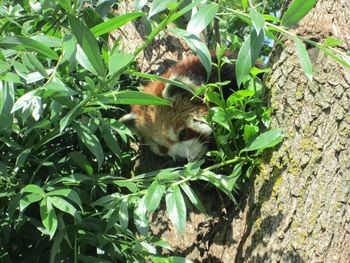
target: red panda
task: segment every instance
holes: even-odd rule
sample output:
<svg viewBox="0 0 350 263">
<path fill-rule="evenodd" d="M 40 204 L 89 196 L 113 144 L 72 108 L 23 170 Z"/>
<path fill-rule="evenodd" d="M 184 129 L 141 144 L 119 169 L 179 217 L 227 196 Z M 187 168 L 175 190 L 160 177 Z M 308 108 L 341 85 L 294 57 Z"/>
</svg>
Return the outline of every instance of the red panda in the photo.
<svg viewBox="0 0 350 263">
<path fill-rule="evenodd" d="M 148 84 L 143 87 L 143 91 L 166 99 L 171 102 L 171 106 L 133 105 L 130 113 L 123 116 L 120 120 L 139 135 L 155 154 L 163 156 L 170 156 L 176 161 L 184 159 L 190 162 L 201 158 L 208 150 L 207 146 L 212 132 L 211 128 L 204 119 L 208 112 L 208 108 L 200 98 L 196 98 L 189 92 L 179 87 L 159 81 L 155 81 Z M 205 69 L 197 56 L 193 55 L 180 62 L 160 76 L 181 82 L 194 91 L 197 88 L 206 82 L 207 76 Z M 231 83 L 223 87 L 227 91 L 231 88 L 236 90 L 236 81 L 234 75 L 234 65 L 226 63 L 221 69 L 221 81 L 225 81 L 229 80 Z M 218 75 L 217 68 L 213 66 L 211 75 L 207 83 L 214 83 L 218 81 Z M 212 55 L 213 63 L 217 62 L 216 56 Z"/>
</svg>

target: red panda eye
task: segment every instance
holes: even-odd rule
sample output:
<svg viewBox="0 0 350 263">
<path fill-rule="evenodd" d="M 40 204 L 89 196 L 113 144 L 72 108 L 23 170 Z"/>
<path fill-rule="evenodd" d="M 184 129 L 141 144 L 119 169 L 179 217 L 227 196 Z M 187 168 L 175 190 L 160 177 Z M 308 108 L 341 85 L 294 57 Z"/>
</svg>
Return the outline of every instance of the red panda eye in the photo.
<svg viewBox="0 0 350 263">
<path fill-rule="evenodd" d="M 188 135 L 187 130 L 185 127 L 184 129 L 182 129 L 179 133 L 178 137 L 179 141 L 183 141 L 187 139 L 188 136 L 186 135 Z"/>
</svg>

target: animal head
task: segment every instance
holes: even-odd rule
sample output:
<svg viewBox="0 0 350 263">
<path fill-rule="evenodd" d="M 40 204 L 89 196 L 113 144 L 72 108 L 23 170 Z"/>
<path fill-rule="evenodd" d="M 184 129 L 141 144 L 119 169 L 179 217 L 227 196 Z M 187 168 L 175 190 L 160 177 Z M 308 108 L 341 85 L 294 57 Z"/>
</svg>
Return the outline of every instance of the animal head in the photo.
<svg viewBox="0 0 350 263">
<path fill-rule="evenodd" d="M 144 91 L 161 97 L 170 101 L 172 106 L 134 105 L 131 112 L 119 120 L 137 133 L 155 154 L 163 156 L 170 156 L 176 161 L 185 159 L 189 162 L 196 160 L 203 156 L 207 151 L 207 145 L 212 131 L 209 125 L 205 122 L 204 118 L 208 111 L 207 107 L 200 98 L 195 98 L 192 93 L 181 88 L 167 83 L 156 81 L 144 87 Z M 181 82 L 186 85 L 189 89 L 194 90 L 201 85 L 201 79 L 192 79 L 187 76 L 180 76 L 170 73 L 164 77 Z"/>
</svg>

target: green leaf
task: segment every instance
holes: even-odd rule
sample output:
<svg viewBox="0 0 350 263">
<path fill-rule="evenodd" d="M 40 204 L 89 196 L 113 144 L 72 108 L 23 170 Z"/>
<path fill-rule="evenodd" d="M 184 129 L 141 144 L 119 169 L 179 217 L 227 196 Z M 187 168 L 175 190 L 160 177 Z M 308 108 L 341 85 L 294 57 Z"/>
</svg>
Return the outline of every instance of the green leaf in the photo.
<svg viewBox="0 0 350 263">
<path fill-rule="evenodd" d="M 310 43 L 314 45 L 326 54 L 345 67 L 349 69 L 350 69 L 350 65 L 348 57 L 344 54 L 338 56 L 331 50 L 327 47 L 322 46 L 317 43 L 312 41 L 307 41 Z M 344 57 L 345 59 L 342 58 Z"/>
<path fill-rule="evenodd" d="M 6 131 L 10 132 L 12 127 L 13 119 L 13 115 L 11 111 L 13 107 L 15 95 L 14 86 L 13 84 L 0 81 L 0 131 Z"/>
<path fill-rule="evenodd" d="M 0 80 L 11 83 L 21 84 L 23 83 L 17 75 L 11 72 L 6 72 L 8 73 L 2 74 L 0 76 Z"/>
<path fill-rule="evenodd" d="M 102 95 L 97 96 L 98 100 L 99 101 L 103 103 L 110 104 L 127 104 L 148 105 L 170 105 L 170 102 L 157 96 L 147 93 L 136 91 L 114 91 L 112 92 L 106 93 Z"/>
<path fill-rule="evenodd" d="M 83 100 L 72 109 L 70 110 L 66 116 L 61 119 L 59 123 L 60 129 L 60 133 L 62 133 L 66 127 L 74 118 L 79 112 L 79 111 L 86 102 L 88 99 L 86 98 Z"/>
<path fill-rule="evenodd" d="M 211 109 L 210 107 L 211 120 L 218 124 L 230 131 L 230 123 L 231 117 L 222 109 L 224 108 L 216 107 L 212 107 Z"/>
<path fill-rule="evenodd" d="M 20 51 L 25 50 L 30 51 L 34 51 L 48 58 L 58 60 L 58 57 L 56 53 L 49 48 L 39 42 L 29 38 L 21 36 L 7 36 L 7 37 L 0 39 L 0 47 L 12 49 Z"/>
<path fill-rule="evenodd" d="M 45 78 L 49 78 L 49 76 L 46 71 L 46 70 L 39 60 L 38 61 L 37 57 L 30 53 L 27 53 L 26 55 L 29 61 L 36 70 Z"/>
<path fill-rule="evenodd" d="M 201 3 L 201 0 L 196 0 L 191 3 L 190 3 L 180 10 L 174 14 L 170 17 L 169 22 L 172 22 L 176 20 L 180 17 L 185 16 L 186 16 L 188 12 L 189 14 L 191 10 Z"/>
<path fill-rule="evenodd" d="M 90 63 L 100 76 L 104 76 L 105 72 L 105 68 L 100 50 L 97 42 L 94 35 L 91 32 L 83 23 L 72 15 L 68 14 L 68 18 L 73 34 L 77 40 L 80 46 L 89 60 Z"/>
<path fill-rule="evenodd" d="M 227 100 L 227 104 L 229 107 L 236 104 L 237 102 L 241 102 L 242 100 L 246 98 L 250 98 L 254 96 L 255 95 L 255 91 L 253 90 L 239 90 L 237 91 L 236 91 L 232 94 L 231 94 Z"/>
<path fill-rule="evenodd" d="M 247 74 L 249 74 L 256 61 L 260 54 L 260 51 L 263 45 L 264 41 L 264 32 L 262 29 L 258 35 L 254 29 L 250 34 L 245 40 L 241 47 L 237 58 L 236 67 L 236 77 L 238 86 L 240 86 L 242 83 Z"/>
<path fill-rule="evenodd" d="M 82 220 L 80 215 L 74 206 L 72 205 L 64 199 L 57 196 L 53 196 L 46 198 L 51 201 L 53 206 L 65 213 L 72 215 L 73 217 L 79 221 L 81 221 Z"/>
<path fill-rule="evenodd" d="M 50 236 L 50 240 L 52 238 L 55 233 L 57 229 L 58 222 L 57 221 L 57 217 L 54 209 L 53 209 L 51 201 L 50 202 L 49 198 L 46 198 L 42 200 L 40 204 L 40 214 L 42 222 L 45 228 L 48 232 Z"/>
<path fill-rule="evenodd" d="M 200 212 L 205 213 L 205 209 L 201 201 L 198 197 L 196 193 L 192 190 L 188 184 L 181 184 L 180 186 L 182 189 L 184 191 L 191 202 Z"/>
<path fill-rule="evenodd" d="M 31 184 L 30 184 L 26 186 L 20 191 L 23 193 L 32 193 L 37 194 L 43 196 L 45 195 L 45 193 L 43 189 L 37 185 Z"/>
<path fill-rule="evenodd" d="M 70 189 L 59 189 L 47 193 L 48 196 L 63 196 L 74 202 L 76 204 L 80 206 L 82 205 L 79 195 L 74 190 Z"/>
<path fill-rule="evenodd" d="M 250 10 L 250 16 L 252 20 L 252 22 L 256 32 L 259 33 L 264 28 L 265 24 L 264 16 L 258 12 L 257 11 L 255 8 L 251 7 Z"/>
<path fill-rule="evenodd" d="M 65 85 L 61 80 L 56 77 L 54 77 L 51 82 L 44 86 L 45 87 L 38 88 L 34 94 L 35 96 L 39 96 L 43 98 L 52 98 L 56 99 L 62 97 L 72 96 L 77 94 L 78 93 Z"/>
<path fill-rule="evenodd" d="M 167 190 L 166 197 L 166 205 L 168 214 L 171 221 L 175 226 L 180 233 L 183 233 L 185 229 L 186 219 L 186 206 L 180 189 L 178 185 L 177 185 Z"/>
<path fill-rule="evenodd" d="M 72 159 L 74 163 L 84 170 L 89 176 L 93 175 L 93 168 L 86 158 L 85 155 L 80 152 L 76 151 L 72 152 L 69 155 Z"/>
<path fill-rule="evenodd" d="M 62 43 L 62 40 L 58 38 L 52 36 L 44 35 L 33 35 L 32 37 L 31 35 L 31 39 L 35 40 L 41 43 L 43 43 L 48 47 L 57 47 L 55 48 L 61 47 Z"/>
<path fill-rule="evenodd" d="M 101 169 L 102 165 L 104 161 L 104 155 L 102 147 L 99 140 L 98 139 L 94 133 L 87 127 L 81 123 L 78 125 L 74 125 L 74 127 L 77 133 L 79 138 L 82 142 L 90 151 L 96 158 L 98 163 L 98 169 Z"/>
<path fill-rule="evenodd" d="M 143 197 L 136 206 L 136 207 L 133 214 L 134 216 L 134 222 L 135 226 L 141 235 L 146 236 L 147 236 L 148 232 L 148 225 L 147 214 L 147 210 L 144 203 L 145 197 Z"/>
<path fill-rule="evenodd" d="M 313 8 L 317 1 L 318 0 L 294 0 L 292 4 L 290 5 L 288 9 L 284 14 L 282 18 L 282 25 L 289 27 L 297 23 Z"/>
<path fill-rule="evenodd" d="M 165 10 L 169 4 L 175 3 L 178 1 L 174 0 L 153 0 L 151 5 L 148 18 L 149 18 Z"/>
<path fill-rule="evenodd" d="M 34 194 L 27 194 L 29 195 L 25 195 L 20 201 L 20 210 L 22 213 L 24 209 L 31 204 L 40 201 L 43 197 L 42 195 Z"/>
<path fill-rule="evenodd" d="M 214 18 L 219 9 L 219 5 L 213 3 L 201 7 L 196 14 L 192 17 L 187 26 L 186 31 L 195 35 L 197 35 L 206 28 L 209 24 Z"/>
<path fill-rule="evenodd" d="M 218 95 L 218 93 L 211 90 L 209 90 L 205 92 L 205 97 L 206 101 L 214 103 L 219 106 L 224 107 L 224 101 L 221 100 L 221 97 L 219 93 Z"/>
<path fill-rule="evenodd" d="M 146 209 L 150 212 L 151 212 L 155 211 L 158 207 L 165 191 L 166 189 L 164 185 L 160 184 L 159 184 L 157 180 L 154 180 L 148 189 L 145 196 L 145 203 Z"/>
<path fill-rule="evenodd" d="M 127 229 L 129 220 L 128 205 L 127 199 L 123 199 L 120 204 L 119 207 L 118 219 L 122 229 L 123 230 L 125 231 Z"/>
<path fill-rule="evenodd" d="M 108 33 L 122 26 L 130 21 L 131 21 L 145 14 L 142 12 L 133 12 L 131 13 L 126 14 L 122 15 L 119 15 L 113 18 L 99 24 L 90 29 L 92 30 L 91 31 L 96 37 L 106 33 Z"/>
<path fill-rule="evenodd" d="M 313 71 L 311 61 L 309 57 L 308 53 L 305 46 L 297 36 L 296 38 L 295 36 L 294 41 L 296 48 L 298 57 L 304 71 L 304 72 L 308 78 L 308 79 L 312 81 L 313 77 Z"/>
<path fill-rule="evenodd" d="M 244 125 L 244 131 L 243 136 L 245 144 L 245 145 L 249 145 L 256 137 L 257 133 L 259 130 L 260 129 L 256 126 L 251 124 L 247 125 L 248 124 Z"/>
<path fill-rule="evenodd" d="M 275 128 L 272 129 L 259 135 L 246 149 L 242 150 L 243 151 L 250 151 L 261 150 L 272 147 L 278 144 L 282 141 L 283 137 L 283 135 L 281 129 Z"/>
<path fill-rule="evenodd" d="M 69 12 L 73 11 L 72 10 L 72 5 L 71 0 L 58 0 L 58 2 L 64 10 L 68 11 Z"/>
<path fill-rule="evenodd" d="M 182 29 L 176 28 L 169 30 L 172 32 L 176 35 L 184 39 L 185 41 L 188 45 L 198 56 L 207 73 L 207 79 L 209 79 L 211 73 L 212 63 L 211 55 L 207 47 L 196 35 L 189 33 Z"/>
<path fill-rule="evenodd" d="M 210 171 L 205 171 L 207 172 L 203 172 L 200 176 L 199 179 L 209 182 L 214 185 L 221 191 L 227 195 L 236 205 L 237 203 L 237 201 L 233 195 L 232 195 L 230 187 L 231 186 L 229 181 L 230 181 L 227 177 L 219 174 L 216 174 Z"/>
<path fill-rule="evenodd" d="M 134 56 L 130 54 L 121 53 L 113 52 L 114 53 L 110 56 L 108 64 L 109 74 L 110 75 L 117 73 L 122 69 L 128 65 L 134 58 Z"/>
<path fill-rule="evenodd" d="M 323 43 L 327 46 L 332 47 L 339 46 L 343 45 L 344 41 L 343 40 L 332 37 L 327 37 L 324 41 Z"/>
<path fill-rule="evenodd" d="M 101 130 L 102 136 L 107 146 L 118 158 L 121 157 L 121 150 L 119 145 L 114 135 L 112 134 L 110 125 L 108 121 L 104 121 L 102 124 Z"/>
</svg>

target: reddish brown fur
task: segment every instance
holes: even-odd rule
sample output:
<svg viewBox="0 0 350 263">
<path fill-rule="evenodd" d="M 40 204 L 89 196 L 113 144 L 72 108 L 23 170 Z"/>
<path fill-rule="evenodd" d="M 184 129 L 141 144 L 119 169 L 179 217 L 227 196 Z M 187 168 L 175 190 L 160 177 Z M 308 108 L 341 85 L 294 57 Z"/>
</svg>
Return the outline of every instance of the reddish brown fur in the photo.
<svg viewBox="0 0 350 263">
<path fill-rule="evenodd" d="M 178 94 L 176 94 L 171 106 L 133 105 L 132 112 L 136 115 L 135 126 L 138 133 L 151 148 L 158 144 L 158 149 L 151 149 L 159 154 L 166 154 L 166 148 L 168 149 L 173 145 L 179 142 L 179 133 L 184 129 L 188 129 L 189 121 L 202 118 L 207 114 L 208 110 L 207 106 L 199 99 L 193 99 L 191 94 L 184 92 L 180 89 Z M 170 78 L 174 76 L 181 77 L 186 77 L 193 82 L 196 86 L 206 82 L 207 78 L 206 71 L 202 64 L 197 56 L 191 56 L 170 69 L 165 73 L 161 75 L 164 78 Z M 143 91 L 157 96 L 162 97 L 162 93 L 166 86 L 166 84 L 160 81 L 154 81 L 144 86 Z M 205 137 L 211 135 L 206 131 L 199 132 L 193 130 L 187 130 L 186 139 L 190 139 L 195 137 L 201 140 L 205 141 Z M 232 65 L 228 68 L 222 68 L 225 75 L 221 80 L 230 80 L 235 83 Z M 211 75 L 208 82 L 212 83 L 217 81 L 217 70 L 213 66 Z M 214 55 L 212 57 L 214 63 L 217 61 Z M 175 135 L 171 136 L 172 132 Z M 228 72 L 231 74 L 226 74 Z"/>
</svg>

